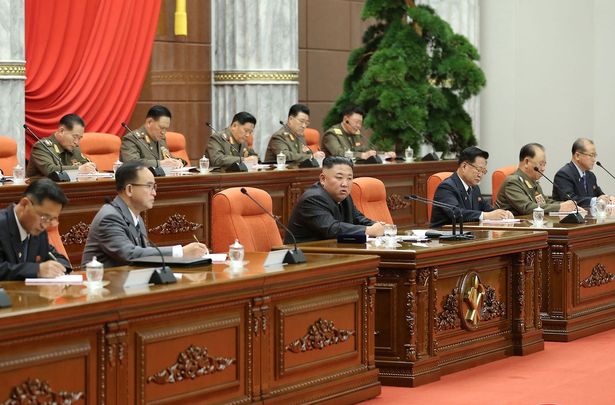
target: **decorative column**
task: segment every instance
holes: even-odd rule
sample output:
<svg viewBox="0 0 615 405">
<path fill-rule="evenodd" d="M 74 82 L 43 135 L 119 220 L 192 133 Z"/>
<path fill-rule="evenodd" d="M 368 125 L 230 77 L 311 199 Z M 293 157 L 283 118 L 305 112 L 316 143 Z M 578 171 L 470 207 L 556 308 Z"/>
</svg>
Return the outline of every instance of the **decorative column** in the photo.
<svg viewBox="0 0 615 405">
<path fill-rule="evenodd" d="M 8 136 L 16 140 L 18 147 L 17 151 L 19 162 L 24 165 L 25 138 L 22 126 L 25 121 L 25 69 L 24 0 L 0 0 L 0 42 L 0 100 L 0 135 Z"/>
<path fill-rule="evenodd" d="M 285 121 L 291 105 L 298 101 L 298 0 L 212 0 L 212 65 L 213 77 L 212 122 L 217 129 L 221 129 L 229 125 L 234 114 L 241 111 L 246 111 L 254 115 L 257 121 L 254 137 L 254 148 L 261 158 L 264 157 L 270 135 L 280 127 L 279 120 Z"/>
<path fill-rule="evenodd" d="M 480 13 L 479 0 L 417 0 L 416 3 L 431 6 L 439 16 L 450 24 L 454 32 L 464 36 L 475 46 L 480 53 L 479 39 L 480 29 Z M 471 98 L 465 103 L 465 108 L 471 118 L 475 135 L 480 145 L 480 95 Z"/>
</svg>

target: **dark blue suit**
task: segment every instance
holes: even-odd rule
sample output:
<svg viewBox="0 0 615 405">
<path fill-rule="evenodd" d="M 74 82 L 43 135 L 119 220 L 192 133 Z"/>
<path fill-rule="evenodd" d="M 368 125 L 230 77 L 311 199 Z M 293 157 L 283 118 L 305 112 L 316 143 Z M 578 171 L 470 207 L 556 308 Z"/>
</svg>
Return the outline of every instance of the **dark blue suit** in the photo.
<svg viewBox="0 0 615 405">
<path fill-rule="evenodd" d="M 458 207 L 460 208 L 463 215 L 464 222 L 474 222 L 479 221 L 482 212 L 488 212 L 494 209 L 482 199 L 480 188 L 477 186 L 471 187 L 470 194 L 467 193 L 463 184 L 457 173 L 455 171 L 452 176 L 441 182 L 436 191 L 434 196 L 434 200 Z M 438 228 L 444 225 L 452 223 L 452 214 L 451 210 L 438 207 L 434 205 L 432 209 L 432 213 L 430 223 L 430 227 Z"/>
<path fill-rule="evenodd" d="M 24 262 L 22 257 L 23 253 L 23 249 L 21 239 L 14 212 L 14 204 L 10 207 L 0 210 L 0 280 L 23 280 L 26 278 L 36 278 L 39 268 L 39 263 L 50 260 L 49 251 L 70 271 L 71 267 L 67 259 L 59 253 L 49 244 L 47 232 L 42 232 L 39 236 L 30 235 L 27 256 Z"/>
<path fill-rule="evenodd" d="M 554 180 L 555 187 L 553 187 L 553 200 L 564 201 L 572 199 L 578 203 L 576 204 L 586 207 L 590 207 L 592 197 L 598 197 L 604 194 L 600 187 L 597 184 L 596 177 L 594 173 L 590 171 L 585 171 L 587 190 L 578 170 L 574 164 L 570 162 L 560 169 L 556 174 Z M 566 196 L 566 192 L 570 197 Z"/>
</svg>

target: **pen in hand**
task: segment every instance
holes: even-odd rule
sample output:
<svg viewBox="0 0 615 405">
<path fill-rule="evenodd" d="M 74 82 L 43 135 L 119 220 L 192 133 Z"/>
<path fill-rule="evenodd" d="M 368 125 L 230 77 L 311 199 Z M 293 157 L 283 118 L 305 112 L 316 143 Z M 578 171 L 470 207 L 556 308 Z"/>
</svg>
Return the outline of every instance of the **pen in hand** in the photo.
<svg viewBox="0 0 615 405">
<path fill-rule="evenodd" d="M 59 263 L 59 262 L 56 256 L 50 251 L 49 250 L 48 254 L 50 258 L 54 261 Z M 64 274 L 66 274 L 66 269 L 64 269 Z"/>
<path fill-rule="evenodd" d="M 202 242 L 200 242 L 195 234 L 193 234 L 193 237 L 196 242 L 200 244 Z M 204 254 L 208 255 L 210 254 L 208 253 L 210 253 L 208 248 L 205 244 L 205 249 L 206 253 Z"/>
</svg>

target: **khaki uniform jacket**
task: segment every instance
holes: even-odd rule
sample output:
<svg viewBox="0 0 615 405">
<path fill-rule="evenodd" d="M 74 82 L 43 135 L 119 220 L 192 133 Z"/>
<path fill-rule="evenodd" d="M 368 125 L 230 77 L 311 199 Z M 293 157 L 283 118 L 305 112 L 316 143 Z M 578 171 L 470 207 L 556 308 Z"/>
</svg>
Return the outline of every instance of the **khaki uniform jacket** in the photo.
<svg viewBox="0 0 615 405">
<path fill-rule="evenodd" d="M 170 153 L 166 143 L 166 139 L 163 137 L 157 142 L 150 138 L 143 127 L 123 136 L 121 144 L 120 155 L 121 162 L 139 161 L 150 167 L 159 167 L 159 161 L 168 158 L 173 158 Z"/>
<path fill-rule="evenodd" d="M 337 124 L 328 129 L 323 135 L 322 144 L 323 151 L 325 152 L 326 156 L 343 156 L 347 150 L 353 151 L 354 157 L 359 159 L 362 153 L 368 151 L 370 148 L 365 137 L 361 134 L 350 134 L 344 130 L 341 124 Z"/>
<path fill-rule="evenodd" d="M 28 164 L 26 170 L 26 177 L 42 177 L 47 176 L 54 171 L 60 171 L 58 160 L 62 162 L 61 170 L 75 170 L 82 164 L 89 162 L 90 160 L 82 154 L 79 147 L 74 148 L 72 152 L 64 149 L 54 135 L 36 142 L 33 146 Z"/>
<path fill-rule="evenodd" d="M 231 133 L 230 128 L 226 128 L 224 131 L 215 133 L 210 136 L 207 147 L 207 155 L 210 161 L 211 166 L 213 166 L 225 168 L 245 157 L 258 155 L 253 149 L 248 147 L 246 142 L 239 144 L 233 137 Z"/>
<path fill-rule="evenodd" d="M 495 207 L 511 211 L 515 215 L 526 215 L 532 213 L 533 209 L 538 208 L 538 201 L 545 212 L 559 211 L 560 207 L 560 202 L 555 201 L 545 195 L 539 183 L 531 179 L 522 170 L 518 169 L 515 173 L 506 177 L 498 193 Z"/>
<path fill-rule="evenodd" d="M 265 161 L 270 162 L 275 162 L 277 154 L 283 152 L 286 156 L 287 162 L 292 161 L 299 162 L 311 158 L 312 154 L 308 152 L 303 152 L 303 146 L 306 145 L 305 141 L 302 136 L 300 140 L 283 126 L 271 136 L 266 152 Z"/>
</svg>

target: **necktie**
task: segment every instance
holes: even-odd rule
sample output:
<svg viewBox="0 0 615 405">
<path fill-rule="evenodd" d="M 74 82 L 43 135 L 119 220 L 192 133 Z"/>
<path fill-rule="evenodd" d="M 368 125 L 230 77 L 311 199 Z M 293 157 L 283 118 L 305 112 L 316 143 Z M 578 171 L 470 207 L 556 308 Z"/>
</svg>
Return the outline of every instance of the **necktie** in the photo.
<svg viewBox="0 0 615 405">
<path fill-rule="evenodd" d="M 28 235 L 22 242 L 22 262 L 26 263 L 28 254 L 30 237 Z"/>
<path fill-rule="evenodd" d="M 136 226 L 137 232 L 139 238 L 140 246 L 143 247 L 147 247 L 146 239 L 144 234 L 141 228 L 142 227 L 141 222 L 140 220 L 139 220 Z"/>
<path fill-rule="evenodd" d="M 586 193 L 587 193 L 588 189 L 587 191 L 587 176 L 585 173 L 582 177 L 583 186 Z"/>
<path fill-rule="evenodd" d="M 469 207 L 472 208 L 473 208 L 472 191 L 472 187 L 468 187 L 466 191 L 468 197 L 469 203 Z"/>
</svg>

